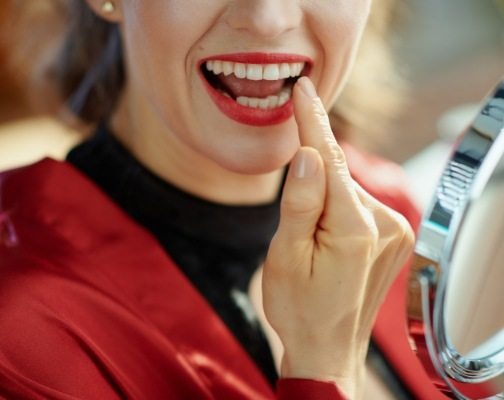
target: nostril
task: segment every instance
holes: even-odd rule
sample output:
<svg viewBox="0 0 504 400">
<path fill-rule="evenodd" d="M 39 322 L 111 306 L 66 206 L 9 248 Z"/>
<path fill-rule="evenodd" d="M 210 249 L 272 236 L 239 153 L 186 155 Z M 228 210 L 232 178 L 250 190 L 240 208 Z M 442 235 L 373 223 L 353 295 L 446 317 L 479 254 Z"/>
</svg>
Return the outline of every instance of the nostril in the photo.
<svg viewBox="0 0 504 400">
<path fill-rule="evenodd" d="M 7 211 L 0 211 L 0 243 L 8 247 L 13 247 L 17 246 L 19 242 L 17 233 L 10 217 L 10 213 Z"/>
</svg>

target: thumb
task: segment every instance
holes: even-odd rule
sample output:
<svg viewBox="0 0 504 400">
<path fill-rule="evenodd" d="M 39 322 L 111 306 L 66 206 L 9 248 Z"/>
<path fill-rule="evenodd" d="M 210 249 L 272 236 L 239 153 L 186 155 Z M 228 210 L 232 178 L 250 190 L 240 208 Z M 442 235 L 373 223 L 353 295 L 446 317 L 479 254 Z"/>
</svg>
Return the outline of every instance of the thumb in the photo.
<svg viewBox="0 0 504 400">
<path fill-rule="evenodd" d="M 302 244 L 312 240 L 320 217 L 324 209 L 325 197 L 325 177 L 323 161 L 318 151 L 310 147 L 301 147 L 296 154 L 291 163 L 286 182 L 284 186 L 281 203 L 281 211 L 279 227 L 276 235 L 276 239 L 289 245 Z"/>
</svg>

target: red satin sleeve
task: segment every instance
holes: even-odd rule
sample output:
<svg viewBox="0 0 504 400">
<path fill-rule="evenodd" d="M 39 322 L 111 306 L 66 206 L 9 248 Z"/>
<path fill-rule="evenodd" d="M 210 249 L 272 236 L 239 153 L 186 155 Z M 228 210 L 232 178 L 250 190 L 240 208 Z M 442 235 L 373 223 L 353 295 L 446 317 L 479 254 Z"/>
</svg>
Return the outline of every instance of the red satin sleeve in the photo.
<svg viewBox="0 0 504 400">
<path fill-rule="evenodd" d="M 2 225 L 9 224 L 5 235 L 0 222 L 0 399 L 50 400 L 149 400 L 180 399 L 203 400 L 228 399 L 232 400 L 313 399 L 342 400 L 334 384 L 304 380 L 281 380 L 276 394 L 224 324 L 150 234 L 131 220 L 95 187 L 66 164 L 45 160 L 33 166 L 0 175 L 0 211 L 5 211 Z"/>
<path fill-rule="evenodd" d="M 284 378 L 278 381 L 276 394 L 278 400 L 346 400 L 346 397 L 343 396 L 334 383 L 305 379 Z"/>
</svg>

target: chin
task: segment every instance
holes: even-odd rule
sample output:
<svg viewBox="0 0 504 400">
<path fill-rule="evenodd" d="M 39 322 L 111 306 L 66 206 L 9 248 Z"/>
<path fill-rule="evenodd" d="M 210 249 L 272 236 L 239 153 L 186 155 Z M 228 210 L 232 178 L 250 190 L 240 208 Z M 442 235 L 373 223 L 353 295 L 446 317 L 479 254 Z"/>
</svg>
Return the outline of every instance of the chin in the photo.
<svg viewBox="0 0 504 400">
<path fill-rule="evenodd" d="M 229 148 L 226 152 L 221 160 L 220 165 L 229 170 L 241 174 L 253 175 L 270 173 L 285 167 L 292 159 L 300 147 L 299 138 L 297 131 L 297 127 L 292 119 L 289 123 L 267 128 L 263 128 L 259 131 L 245 137 L 247 137 L 242 143 L 242 147 Z"/>
<path fill-rule="evenodd" d="M 236 152 L 229 157 L 222 157 L 217 163 L 223 168 L 238 174 L 249 175 L 255 175 L 271 173 L 285 167 L 291 160 L 294 156 L 299 146 L 292 147 L 294 148 L 275 152 L 271 151 L 263 152 L 240 153 Z"/>
</svg>

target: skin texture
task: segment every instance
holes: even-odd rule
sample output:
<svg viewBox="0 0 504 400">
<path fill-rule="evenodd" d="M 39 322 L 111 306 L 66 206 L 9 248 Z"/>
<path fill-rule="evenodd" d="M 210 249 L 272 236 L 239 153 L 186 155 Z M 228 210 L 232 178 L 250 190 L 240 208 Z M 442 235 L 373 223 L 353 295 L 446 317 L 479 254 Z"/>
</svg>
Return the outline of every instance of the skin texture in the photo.
<svg viewBox="0 0 504 400">
<path fill-rule="evenodd" d="M 293 162 L 283 191 L 280 226 L 271 244 L 264 268 L 262 286 L 264 311 L 269 322 L 280 338 L 284 349 L 281 376 L 311 378 L 334 381 L 351 398 L 358 398 L 362 387 L 365 357 L 375 315 L 393 279 L 411 251 L 414 237 L 405 219 L 370 196 L 350 178 L 344 156 L 331 131 L 326 111 L 335 101 L 346 81 L 369 10 L 371 0 L 222 0 L 204 2 L 197 0 L 116 0 L 116 11 L 103 15 L 100 0 L 87 0 L 97 13 L 121 26 L 125 45 L 128 82 L 120 107 L 113 117 L 114 130 L 120 139 L 138 159 L 160 176 L 188 191 L 214 201 L 229 204 L 256 204 L 271 200 L 276 194 L 282 169 L 289 161 Z M 253 127 L 237 123 L 220 112 L 209 98 L 198 75 L 197 62 L 203 58 L 218 54 L 250 51 L 295 53 L 310 57 L 315 61 L 309 78 L 301 78 L 293 89 L 295 117 L 275 126 Z"/>
</svg>

